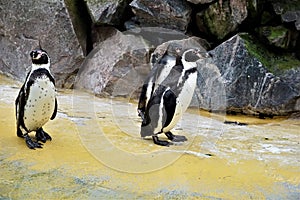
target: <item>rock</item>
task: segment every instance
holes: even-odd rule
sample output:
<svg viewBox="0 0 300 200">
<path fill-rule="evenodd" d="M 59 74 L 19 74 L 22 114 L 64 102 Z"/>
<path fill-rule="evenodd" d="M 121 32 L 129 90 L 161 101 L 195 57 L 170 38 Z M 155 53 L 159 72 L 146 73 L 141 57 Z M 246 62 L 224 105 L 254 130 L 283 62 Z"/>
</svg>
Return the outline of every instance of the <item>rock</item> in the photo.
<svg viewBox="0 0 300 200">
<path fill-rule="evenodd" d="M 198 69 L 197 87 L 196 87 L 194 96 L 191 103 L 191 107 L 201 108 L 202 109 L 213 112 L 225 112 L 227 107 L 226 103 L 227 103 L 225 86 L 224 81 L 220 72 L 220 71 L 216 65 L 210 61 L 212 59 L 210 58 L 201 63 Z"/>
<path fill-rule="evenodd" d="M 90 40 L 90 36 L 92 24 L 92 20 L 86 8 L 85 2 L 80 0 L 64 0 L 65 3 L 68 10 L 68 12 L 72 21 L 72 24 L 77 37 L 80 44 L 84 53 L 84 55 L 86 55 L 91 51 L 92 47 L 91 41 Z"/>
<path fill-rule="evenodd" d="M 264 26 L 258 28 L 259 35 L 265 39 L 269 45 L 277 47 L 284 49 L 292 49 L 296 47 L 296 44 L 297 38 L 299 34 L 288 29 L 283 26 Z"/>
<path fill-rule="evenodd" d="M 187 1 L 192 3 L 195 4 L 204 4 L 213 2 L 215 0 L 187 0 Z"/>
<path fill-rule="evenodd" d="M 31 63 L 29 55 L 30 51 L 38 46 L 39 40 L 41 41 L 41 45 L 49 54 L 51 58 L 52 64 L 51 70 L 55 77 L 57 87 L 71 87 L 73 83 L 75 75 L 83 59 L 83 51 L 77 38 L 67 9 L 64 1 L 23 1 L 13 2 L 15 1 L 2 0 L 0 3 L 1 12 L 0 13 L 0 52 L 1 56 L 0 61 L 0 72 L 7 75 L 22 81 L 25 79 L 27 73 L 30 69 Z"/>
<path fill-rule="evenodd" d="M 247 0 L 243 0 L 241 1 L 221 1 L 221 5 L 219 2 L 214 2 L 216 3 L 210 5 L 207 9 L 196 14 L 196 22 L 199 30 L 209 35 L 214 35 L 217 39 L 221 40 L 227 36 L 228 34 L 233 32 L 237 30 L 239 24 L 240 24 L 246 19 L 247 15 Z"/>
<path fill-rule="evenodd" d="M 122 33 L 126 34 L 130 34 L 142 37 L 151 47 L 155 48 L 163 43 L 173 40 L 180 40 L 188 38 L 189 37 L 182 32 L 161 27 L 141 27 L 143 28 L 139 28 L 131 29 Z"/>
<path fill-rule="evenodd" d="M 161 27 L 178 30 L 186 32 L 189 23 L 191 18 L 191 13 L 192 9 L 191 8 L 186 1 L 180 0 L 155 0 L 151 1 L 145 0 L 133 0 L 130 4 L 132 10 L 135 15 L 135 20 L 143 27 L 147 27 L 151 26 L 156 27 Z"/>
<path fill-rule="evenodd" d="M 298 1 L 296 0 L 288 0 L 284 2 L 277 2 L 277 1 L 272 3 L 273 7 L 274 10 L 277 15 L 280 15 L 283 22 L 287 22 L 287 23 L 291 22 L 295 22 L 295 26 L 298 31 L 300 30 L 300 5 Z"/>
<path fill-rule="evenodd" d="M 138 87 L 142 82 L 139 77 L 144 73 L 144 69 L 148 68 L 149 52 L 149 48 L 141 37 L 130 35 L 125 35 L 119 31 L 111 37 L 98 44 L 96 48 L 94 48 L 84 61 L 78 74 L 75 87 L 79 89 L 85 89 L 97 95 L 104 96 L 108 95 L 117 96 L 130 96 Z"/>
<path fill-rule="evenodd" d="M 160 28 L 152 32 L 153 34 L 151 38 L 149 35 L 150 28 L 145 28 L 134 31 L 129 31 L 122 33 L 118 31 L 111 37 L 99 43 L 91 53 L 87 57 L 78 73 L 75 88 L 87 90 L 99 96 L 115 96 L 130 97 L 136 99 L 138 99 L 142 85 L 151 68 L 149 61 L 151 60 L 153 65 L 166 51 L 175 51 L 174 47 L 179 47 L 183 48 L 192 47 L 205 48 L 200 44 L 207 45 L 206 41 L 196 37 L 191 37 L 187 39 L 179 40 L 174 40 L 163 43 L 156 48 L 152 55 L 152 59 L 150 59 L 150 53 L 154 47 L 158 40 L 152 40 L 152 37 L 157 39 L 161 33 L 159 32 Z M 177 37 L 182 35 L 175 35 Z"/>
<path fill-rule="evenodd" d="M 119 25 L 123 19 L 122 18 L 124 12 L 129 0 L 105 0 L 107 1 L 99 0 L 87 0 L 85 1 L 87 5 L 87 6 L 94 23 L 98 24 Z"/>
<path fill-rule="evenodd" d="M 112 27 L 95 26 L 92 30 L 92 41 L 94 49 L 99 43 L 100 43 L 111 37 L 119 32 L 116 28 Z"/>
<path fill-rule="evenodd" d="M 218 46 L 210 52 L 213 56 L 211 62 L 217 66 L 221 75 L 226 94 L 227 111 L 240 112 L 248 114 L 257 113 L 255 114 L 276 115 L 286 115 L 292 112 L 299 112 L 300 90 L 300 79 L 298 78 L 300 75 L 300 61 L 295 60 L 291 62 L 288 62 L 286 57 L 281 59 L 283 64 L 285 61 L 289 69 L 280 67 L 280 58 L 278 55 L 273 63 L 268 63 L 264 60 L 260 60 L 261 58 L 259 54 L 263 53 L 266 59 L 269 56 L 266 50 L 259 47 L 256 50 L 252 45 L 256 43 L 256 41 L 248 35 L 239 34 L 241 35 L 236 35 Z M 218 90 L 212 91 L 214 96 L 218 94 Z M 267 66 L 271 64 L 276 66 Z"/>
</svg>

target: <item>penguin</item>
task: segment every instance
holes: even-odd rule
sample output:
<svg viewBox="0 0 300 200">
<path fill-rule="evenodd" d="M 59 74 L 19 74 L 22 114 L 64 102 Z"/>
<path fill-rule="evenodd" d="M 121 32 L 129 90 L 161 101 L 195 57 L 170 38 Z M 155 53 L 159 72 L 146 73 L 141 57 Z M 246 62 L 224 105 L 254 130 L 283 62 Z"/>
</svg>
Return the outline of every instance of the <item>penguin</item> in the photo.
<svg viewBox="0 0 300 200">
<path fill-rule="evenodd" d="M 143 120 L 144 118 L 145 110 L 149 100 L 153 93 L 162 82 L 168 75 L 170 72 L 172 68 L 176 63 L 176 57 L 172 51 L 172 45 L 168 46 L 167 50 L 163 55 L 160 60 L 156 63 L 155 62 L 157 59 L 157 55 L 153 54 L 152 53 L 151 59 L 152 69 L 146 79 L 142 88 L 142 90 L 139 99 L 138 107 L 137 112 L 138 110 L 138 114 Z M 178 47 L 174 47 L 175 49 L 175 54 L 177 55 L 182 50 Z"/>
<path fill-rule="evenodd" d="M 188 107 L 190 103 L 196 86 L 197 78 L 197 60 L 202 59 L 209 58 L 209 54 L 198 49 L 191 48 L 183 51 L 182 56 L 178 54 L 175 59 L 175 63 L 169 60 L 165 65 L 166 69 L 157 70 L 159 68 L 153 68 L 145 82 L 140 97 L 138 108 L 139 113 L 141 113 L 142 121 L 140 134 L 143 138 L 148 136 L 152 136 L 153 142 L 158 145 L 164 146 L 168 146 L 174 142 L 183 142 L 187 140 L 186 136 L 175 135 L 171 133 L 171 129 L 174 128 Z M 171 142 L 159 139 L 157 135 L 163 132 Z M 155 80 L 160 80 L 159 82 L 155 82 Z M 167 65 L 173 65 L 171 67 Z M 166 72 L 163 75 L 162 72 Z"/>
<path fill-rule="evenodd" d="M 15 102 L 16 114 L 17 136 L 25 139 L 27 146 L 31 149 L 42 148 L 42 143 L 38 142 L 40 141 L 44 143 L 48 140 L 52 140 L 51 136 L 47 133 L 42 128 L 49 120 L 53 120 L 56 116 L 57 112 L 57 103 L 55 85 L 55 81 L 50 71 L 50 58 L 47 52 L 40 47 L 39 48 L 31 51 L 30 55 L 32 63 L 31 70 L 27 75 L 26 79 L 20 90 Z M 36 131 L 35 137 L 37 141 L 33 141 L 29 135 L 31 131 Z"/>
</svg>

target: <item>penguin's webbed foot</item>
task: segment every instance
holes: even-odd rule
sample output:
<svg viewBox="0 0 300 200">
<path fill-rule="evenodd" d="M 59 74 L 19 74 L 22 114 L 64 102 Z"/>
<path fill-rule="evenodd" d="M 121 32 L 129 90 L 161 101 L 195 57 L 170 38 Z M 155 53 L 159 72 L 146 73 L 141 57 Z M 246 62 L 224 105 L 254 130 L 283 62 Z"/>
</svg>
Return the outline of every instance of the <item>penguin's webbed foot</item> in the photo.
<svg viewBox="0 0 300 200">
<path fill-rule="evenodd" d="M 153 141 L 154 143 L 158 145 L 164 146 L 168 146 L 173 144 L 172 143 L 167 141 L 161 140 L 159 140 L 158 136 L 154 135 L 153 137 L 152 135 Z"/>
<path fill-rule="evenodd" d="M 24 136 L 26 144 L 28 147 L 28 148 L 33 149 L 38 148 L 42 148 L 42 145 L 44 145 L 38 142 L 32 141 L 32 140 L 28 134 Z"/>
<path fill-rule="evenodd" d="M 184 136 L 179 135 L 175 135 L 170 132 L 168 132 L 164 134 L 168 137 L 168 139 L 174 142 L 182 142 L 187 141 L 187 138 Z"/>
<path fill-rule="evenodd" d="M 50 140 L 52 140 L 51 136 L 47 133 L 41 128 L 36 131 L 36 135 L 34 136 L 36 136 L 36 140 L 38 141 L 42 141 L 44 143 L 48 140 L 52 141 Z"/>
</svg>

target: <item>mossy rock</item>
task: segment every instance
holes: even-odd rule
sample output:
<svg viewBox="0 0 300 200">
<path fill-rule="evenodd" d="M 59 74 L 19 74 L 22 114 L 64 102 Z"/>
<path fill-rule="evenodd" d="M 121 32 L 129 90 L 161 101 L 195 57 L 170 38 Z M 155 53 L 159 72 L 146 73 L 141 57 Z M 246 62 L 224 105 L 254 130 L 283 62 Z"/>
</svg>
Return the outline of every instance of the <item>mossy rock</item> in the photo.
<svg viewBox="0 0 300 200">
<path fill-rule="evenodd" d="M 221 5 L 225 8 L 221 8 L 219 4 L 217 3 L 214 4 L 209 7 L 204 13 L 203 20 L 205 25 L 209 31 L 209 33 L 215 36 L 218 40 L 222 40 L 223 39 L 230 33 L 236 30 L 237 26 L 238 26 L 237 22 L 235 22 L 231 15 L 229 2 L 225 2 L 225 3 Z"/>
<path fill-rule="evenodd" d="M 290 44 L 291 40 L 290 37 L 291 37 L 290 31 L 286 28 L 282 26 L 278 26 L 274 27 L 270 26 L 266 26 L 264 27 L 260 27 L 258 32 L 259 32 L 260 35 L 268 41 L 269 45 L 270 45 L 284 49 L 288 49 L 293 44 Z"/>
<path fill-rule="evenodd" d="M 241 38 L 243 38 L 247 49 L 250 55 L 254 56 L 255 57 L 272 73 L 276 75 L 279 75 L 283 73 L 287 70 L 300 67 L 300 61 L 291 54 L 282 50 L 282 52 L 273 52 L 269 50 L 266 46 L 261 43 L 256 39 L 252 36 L 248 34 L 239 34 Z"/>
</svg>

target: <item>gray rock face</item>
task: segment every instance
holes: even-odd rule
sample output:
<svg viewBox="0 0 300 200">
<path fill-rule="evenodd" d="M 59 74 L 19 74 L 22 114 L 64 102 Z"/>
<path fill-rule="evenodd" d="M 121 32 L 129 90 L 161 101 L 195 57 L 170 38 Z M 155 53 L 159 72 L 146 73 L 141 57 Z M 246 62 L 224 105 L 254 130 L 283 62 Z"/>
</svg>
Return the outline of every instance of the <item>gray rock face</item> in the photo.
<svg viewBox="0 0 300 200">
<path fill-rule="evenodd" d="M 90 91 L 99 96 L 116 96 L 131 97 L 137 99 L 144 81 L 151 69 L 151 64 L 158 62 L 165 52 L 175 52 L 175 48 L 179 47 L 184 49 L 194 47 L 201 48 L 204 52 L 207 45 L 206 41 L 196 37 L 192 37 L 185 39 L 169 41 L 157 46 L 150 59 L 150 52 L 153 47 L 153 45 L 158 43 L 161 29 L 156 29 L 152 31 L 152 37 L 150 37 L 149 34 L 150 29 L 146 28 L 142 30 L 140 29 L 134 31 L 130 31 L 123 33 L 117 31 L 113 36 L 99 43 L 95 49 L 91 52 L 82 65 L 76 81 L 76 88 Z M 182 37 L 182 35 L 178 35 L 172 32 L 171 37 Z M 166 38 L 161 38 L 159 39 L 163 40 Z"/>
<path fill-rule="evenodd" d="M 183 33 L 184 32 L 169 29 L 160 27 L 144 27 L 140 28 L 137 28 L 126 31 L 126 33 L 138 36 L 141 36 L 151 47 L 155 48 L 163 43 L 168 42 L 166 41 L 177 40 L 186 39 L 188 36 Z"/>
<path fill-rule="evenodd" d="M 273 7 L 274 10 L 277 15 L 280 15 L 283 22 L 295 22 L 295 26 L 298 31 L 300 30 L 300 6 L 299 1 L 295 0 L 286 0 L 288 1 L 280 2 L 274 2 L 272 3 Z"/>
<path fill-rule="evenodd" d="M 275 75 L 268 70 L 261 62 L 250 54 L 243 38 L 238 35 L 236 35 L 211 51 L 213 55 L 211 62 L 217 66 L 221 75 L 226 94 L 227 110 L 241 112 L 249 114 L 258 113 L 279 115 L 282 114 L 287 114 L 291 112 L 299 111 L 300 87 L 299 88 L 300 82 L 299 76 L 300 66 L 298 68 L 287 70 L 279 75 Z M 217 89 L 213 95 L 218 95 L 218 90 Z M 206 88 L 201 88 L 205 91 Z"/>
<path fill-rule="evenodd" d="M 291 49 L 296 48 L 296 44 L 297 38 L 299 34 L 296 32 L 292 31 L 288 29 L 283 26 L 268 26 L 264 27 L 260 27 L 258 30 L 259 33 L 261 37 L 265 39 L 269 45 L 277 47 L 284 49 Z"/>
<path fill-rule="evenodd" d="M 198 29 L 202 32 L 204 32 L 209 35 L 211 34 L 219 39 L 223 39 L 227 35 L 232 32 L 236 31 L 238 25 L 242 23 L 246 18 L 248 13 L 247 8 L 247 0 L 243 0 L 241 1 L 226 1 L 216 2 L 208 7 L 208 8 L 201 12 L 197 13 L 196 17 Z"/>
<path fill-rule="evenodd" d="M 85 60 L 81 67 L 81 69 L 78 73 L 75 87 L 93 92 L 94 94 L 104 96 L 108 95 L 119 96 L 129 96 L 133 91 L 137 90 L 142 81 L 139 78 L 143 72 L 144 68 L 148 68 L 149 48 L 140 37 L 129 35 L 125 35 L 120 32 L 116 32 L 116 34 L 97 45 Z"/>
<path fill-rule="evenodd" d="M 55 77 L 57 86 L 60 87 L 72 87 L 74 75 L 78 69 L 83 59 L 83 52 L 75 33 L 67 10 L 63 1 L 16 1 L 2 0 L 0 3 L 0 52 L 1 56 L 0 61 L 0 72 L 23 81 L 30 68 L 31 63 L 29 55 L 30 51 L 38 46 L 39 40 L 41 41 L 42 46 L 49 54 L 51 58 L 52 64 L 51 70 Z"/>
<path fill-rule="evenodd" d="M 93 47 L 95 47 L 100 43 L 113 36 L 116 34 L 117 34 L 118 30 L 112 27 L 104 27 L 100 26 L 98 27 L 94 27 L 92 31 L 92 39 Z"/>
<path fill-rule="evenodd" d="M 136 20 L 143 26 L 156 26 L 173 29 L 180 30 L 185 32 L 190 21 L 191 17 L 190 15 L 192 10 L 186 1 L 178 0 L 155 0 L 151 1 L 147 0 L 133 0 L 130 4 L 131 7 L 136 16 Z"/>
<path fill-rule="evenodd" d="M 122 19 L 123 13 L 129 1 L 127 0 L 109 0 L 105 1 L 101 0 L 86 0 L 86 3 L 93 20 L 95 23 L 100 24 L 119 25 Z"/>
<path fill-rule="evenodd" d="M 195 4 L 204 4 L 213 2 L 213 0 L 187 0 L 187 1 L 192 3 Z"/>
</svg>

